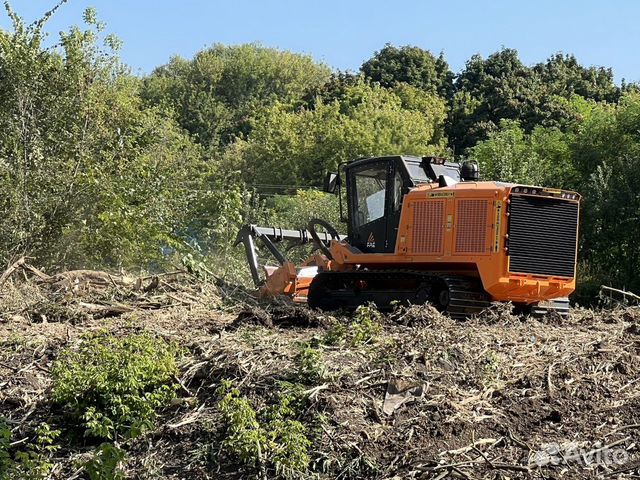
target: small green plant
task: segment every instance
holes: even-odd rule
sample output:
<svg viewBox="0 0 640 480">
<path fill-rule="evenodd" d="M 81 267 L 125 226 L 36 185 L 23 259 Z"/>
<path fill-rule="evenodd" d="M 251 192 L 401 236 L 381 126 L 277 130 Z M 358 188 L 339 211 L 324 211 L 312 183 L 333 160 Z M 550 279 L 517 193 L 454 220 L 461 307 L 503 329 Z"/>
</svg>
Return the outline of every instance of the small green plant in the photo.
<svg viewBox="0 0 640 480">
<path fill-rule="evenodd" d="M 481 382 L 484 386 L 488 386 L 494 383 L 497 379 L 499 375 L 500 369 L 500 357 L 494 350 L 490 350 L 486 352 L 480 363 L 481 370 L 480 374 L 481 378 Z"/>
<path fill-rule="evenodd" d="M 55 445 L 55 440 L 60 434 L 60 430 L 53 430 L 47 423 L 42 423 L 35 430 L 36 435 L 35 442 L 27 444 L 24 450 L 16 452 L 14 456 L 14 462 L 8 464 L 8 470 L 6 474 L 6 478 L 13 479 L 19 479 L 40 480 L 48 477 L 55 464 L 51 462 L 51 455 L 59 449 L 59 446 Z"/>
<path fill-rule="evenodd" d="M 124 478 L 124 474 L 120 466 L 125 457 L 124 451 L 112 444 L 108 443 L 101 444 L 98 450 L 90 460 L 85 463 L 84 469 L 90 480 L 120 480 Z"/>
<path fill-rule="evenodd" d="M 175 396 L 176 386 L 173 380 L 178 371 L 176 364 L 177 346 L 145 333 L 119 338 L 107 333 L 100 333 L 84 340 L 77 350 L 66 349 L 52 367 L 53 387 L 53 398 L 59 404 L 65 406 L 86 429 L 85 435 L 114 440 L 120 436 L 133 438 L 154 425 L 157 409 L 167 405 Z"/>
<path fill-rule="evenodd" d="M 318 349 L 305 345 L 300 351 L 297 358 L 298 368 L 297 376 L 300 381 L 306 384 L 314 384 L 326 380 L 329 376 L 328 370 L 322 359 L 322 352 Z"/>
<path fill-rule="evenodd" d="M 233 387 L 230 381 L 224 380 L 218 390 L 218 394 L 222 396 L 218 406 L 223 415 L 227 430 L 227 436 L 222 445 L 223 450 L 240 460 L 243 464 L 261 469 L 272 468 L 278 476 L 289 479 L 301 477 L 309 467 L 310 459 L 308 451 L 312 442 L 306 437 L 307 429 L 301 422 L 292 418 L 297 414 L 297 404 L 299 397 L 294 390 L 280 395 L 277 403 L 258 412 L 253 407 L 247 398 L 241 396 L 239 390 Z"/>
<path fill-rule="evenodd" d="M 352 346 L 356 346 L 375 342 L 382 329 L 380 323 L 381 315 L 374 305 L 361 305 L 356 310 L 351 323 L 347 326 L 341 323 L 334 324 L 329 330 L 325 336 L 324 343 L 328 345 L 338 345 L 342 343 L 346 343 Z"/>
<path fill-rule="evenodd" d="M 7 477 L 12 464 L 11 458 L 9 452 L 9 447 L 11 440 L 11 431 L 3 418 L 0 418 L 0 479 L 3 479 Z"/>
</svg>

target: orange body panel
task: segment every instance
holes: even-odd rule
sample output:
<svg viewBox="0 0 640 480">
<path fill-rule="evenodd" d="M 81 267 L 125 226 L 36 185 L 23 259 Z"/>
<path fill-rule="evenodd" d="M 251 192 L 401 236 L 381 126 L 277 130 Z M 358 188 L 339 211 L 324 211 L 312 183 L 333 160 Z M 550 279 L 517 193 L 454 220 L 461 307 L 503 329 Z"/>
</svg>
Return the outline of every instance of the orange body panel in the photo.
<svg viewBox="0 0 640 480">
<path fill-rule="evenodd" d="M 485 290 L 497 301 L 508 301 L 531 303 L 567 296 L 575 290 L 575 278 L 527 274 L 509 271 L 509 259 L 505 247 L 508 225 L 507 205 L 513 186 L 494 182 L 461 182 L 449 187 L 439 187 L 435 184 L 422 185 L 411 190 L 404 198 L 396 242 L 395 252 L 370 254 L 357 252 L 345 242 L 332 241 L 331 250 L 334 259 L 332 269 L 341 270 L 363 265 L 369 268 L 398 268 L 402 269 L 470 273 L 479 275 Z M 567 201 L 580 202 L 576 194 L 576 199 Z"/>
</svg>

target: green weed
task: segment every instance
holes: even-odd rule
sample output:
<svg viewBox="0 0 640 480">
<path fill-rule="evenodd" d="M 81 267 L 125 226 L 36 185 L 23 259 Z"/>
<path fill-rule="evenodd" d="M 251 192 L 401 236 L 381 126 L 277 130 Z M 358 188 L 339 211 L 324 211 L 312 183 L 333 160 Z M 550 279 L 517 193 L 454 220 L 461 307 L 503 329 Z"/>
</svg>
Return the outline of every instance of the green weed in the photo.
<svg viewBox="0 0 640 480">
<path fill-rule="evenodd" d="M 263 470 L 270 468 L 280 477 L 288 479 L 301 477 L 309 467 L 310 459 L 308 451 L 312 443 L 307 437 L 307 429 L 300 421 L 293 419 L 297 414 L 299 397 L 294 391 L 281 394 L 275 404 L 260 411 L 256 411 L 247 398 L 241 396 L 239 390 L 233 387 L 230 381 L 223 381 L 217 392 L 222 398 L 218 404 L 224 418 L 227 431 L 227 435 L 222 444 L 222 449 L 245 465 Z"/>
<path fill-rule="evenodd" d="M 52 367 L 54 401 L 64 406 L 86 430 L 85 435 L 114 440 L 120 436 L 132 438 L 153 427 L 157 409 L 167 405 L 175 396 L 176 386 L 172 381 L 178 371 L 176 364 L 177 347 L 145 333 L 120 338 L 104 332 L 85 340 L 77 350 L 66 349 Z"/>
<path fill-rule="evenodd" d="M 84 469 L 90 480 L 120 480 L 124 478 L 124 472 L 119 468 L 125 457 L 124 451 L 114 445 L 107 443 L 100 445 L 98 450 L 90 460 L 85 463 Z"/>
<path fill-rule="evenodd" d="M 351 323 L 347 326 L 341 323 L 337 323 L 330 328 L 324 338 L 324 343 L 328 345 L 335 345 L 346 344 L 352 346 L 374 343 L 381 332 L 382 328 L 380 323 L 381 315 L 373 305 L 361 305 L 356 309 Z"/>
</svg>

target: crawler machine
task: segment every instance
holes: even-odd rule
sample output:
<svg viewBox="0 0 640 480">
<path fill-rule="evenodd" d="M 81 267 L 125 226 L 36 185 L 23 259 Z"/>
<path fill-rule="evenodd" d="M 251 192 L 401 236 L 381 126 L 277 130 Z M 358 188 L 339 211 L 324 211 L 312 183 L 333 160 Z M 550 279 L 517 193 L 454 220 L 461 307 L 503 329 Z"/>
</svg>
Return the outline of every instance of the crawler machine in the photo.
<svg viewBox="0 0 640 480">
<path fill-rule="evenodd" d="M 395 302 L 418 304 L 428 302 L 455 318 L 464 318 L 480 312 L 492 302 L 511 302 L 521 309 L 538 315 L 554 309 L 563 316 L 569 312 L 568 295 L 575 290 L 576 258 L 580 196 L 574 192 L 535 186 L 479 180 L 478 166 L 473 163 L 458 164 L 434 157 L 390 156 L 355 160 L 342 165 L 344 183 L 340 174 L 329 174 L 325 180 L 325 190 L 342 196 L 342 184 L 346 185 L 346 208 L 347 236 L 340 235 L 334 227 L 319 219 L 312 220 L 305 231 L 247 225 L 239 231 L 237 243 L 244 243 L 254 282 L 263 296 L 287 295 L 297 302 L 307 302 L 310 307 L 327 310 L 348 309 L 373 301 L 380 309 L 390 308 Z M 316 243 L 317 252 L 300 265 L 291 263 L 276 246 L 279 242 L 310 243 Z M 261 277 L 255 241 L 261 241 L 278 262 L 278 266 L 264 267 L 265 277 Z"/>
</svg>

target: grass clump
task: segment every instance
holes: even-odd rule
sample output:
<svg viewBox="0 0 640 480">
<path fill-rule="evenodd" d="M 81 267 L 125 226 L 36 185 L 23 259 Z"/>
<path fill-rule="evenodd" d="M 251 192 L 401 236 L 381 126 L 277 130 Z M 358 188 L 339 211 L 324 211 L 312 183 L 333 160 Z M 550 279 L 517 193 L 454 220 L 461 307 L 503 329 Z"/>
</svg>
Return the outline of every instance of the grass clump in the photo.
<svg viewBox="0 0 640 480">
<path fill-rule="evenodd" d="M 353 347 L 365 344 L 375 343 L 382 330 L 380 322 L 382 316 L 375 307 L 375 305 L 361 305 L 355 310 L 351 323 L 347 325 L 341 323 L 337 323 L 330 328 L 324 338 L 324 343 L 328 345 L 335 345 L 346 344 Z"/>
<path fill-rule="evenodd" d="M 254 408 L 246 397 L 241 396 L 239 390 L 233 387 L 230 381 L 225 380 L 218 389 L 218 393 L 222 398 L 217 405 L 222 413 L 226 427 L 226 437 L 222 444 L 222 448 L 226 453 L 239 460 L 242 464 L 265 471 L 270 468 L 278 476 L 288 479 L 303 477 L 310 465 L 309 449 L 312 443 L 307 437 L 307 430 L 304 424 L 296 419 L 300 398 L 294 392 L 282 393 L 275 404 L 258 411 Z"/>
<path fill-rule="evenodd" d="M 52 367 L 54 401 L 64 406 L 86 430 L 84 435 L 107 439 L 132 438 L 153 427 L 157 409 L 167 405 L 175 396 L 176 386 L 173 379 L 178 372 L 176 363 L 177 347 L 145 333 L 119 338 L 111 334 L 101 333 L 84 340 L 78 349 L 66 349 Z"/>
</svg>

